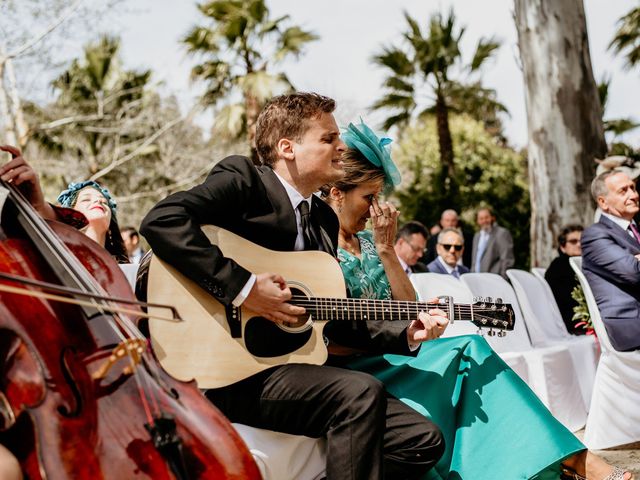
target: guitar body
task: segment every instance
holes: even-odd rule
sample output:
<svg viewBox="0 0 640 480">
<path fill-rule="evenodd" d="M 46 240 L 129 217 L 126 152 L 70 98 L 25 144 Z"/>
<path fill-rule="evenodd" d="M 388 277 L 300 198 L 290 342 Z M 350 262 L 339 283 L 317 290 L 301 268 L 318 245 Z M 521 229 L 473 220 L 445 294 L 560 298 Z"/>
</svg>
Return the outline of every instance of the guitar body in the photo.
<svg viewBox="0 0 640 480">
<path fill-rule="evenodd" d="M 236 382 L 274 366 L 291 363 L 323 364 L 328 356 L 322 332 L 326 322 L 304 317 L 297 325 L 280 325 L 260 317 L 247 308 L 227 308 L 195 283 L 154 255 L 148 269 L 147 301 L 174 305 L 182 318 L 182 322 L 149 319 L 151 340 L 156 356 L 164 368 L 176 378 L 187 381 L 194 378 L 200 388 L 219 388 Z M 337 261 L 326 253 L 318 251 L 290 252 L 273 251 L 254 244 L 226 230 L 206 224 L 202 229 L 212 243 L 218 246 L 227 258 L 232 258 L 244 268 L 256 274 L 270 272 L 281 274 L 294 294 L 316 297 L 345 298 L 346 290 L 342 273 Z M 148 313 L 166 313 L 150 308 Z"/>
</svg>

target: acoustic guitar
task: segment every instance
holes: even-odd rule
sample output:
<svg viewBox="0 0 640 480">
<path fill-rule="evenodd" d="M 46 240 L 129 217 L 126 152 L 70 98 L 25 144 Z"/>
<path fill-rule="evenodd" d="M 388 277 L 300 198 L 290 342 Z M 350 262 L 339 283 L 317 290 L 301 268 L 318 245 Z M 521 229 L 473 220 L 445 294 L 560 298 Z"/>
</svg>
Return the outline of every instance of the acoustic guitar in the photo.
<svg viewBox="0 0 640 480">
<path fill-rule="evenodd" d="M 449 296 L 437 303 L 346 298 L 346 290 L 342 272 L 336 259 L 321 251 L 281 252 L 266 249 L 221 228 L 207 225 L 201 228 L 212 243 L 218 246 L 227 258 L 231 258 L 244 268 L 255 273 L 274 272 L 284 276 L 293 295 L 290 303 L 304 307 L 307 313 L 294 324 L 272 322 L 245 308 L 226 307 L 192 281 L 156 256 L 152 258 L 148 272 L 147 301 L 175 305 L 183 321 L 149 320 L 149 326 L 152 345 L 161 364 L 171 375 L 182 380 L 196 379 L 200 388 L 217 388 L 231 384 L 271 367 L 288 363 L 324 364 L 328 356 L 322 331 L 327 321 L 410 321 L 417 318 L 419 312 L 439 307 L 447 312 L 450 322 L 462 320 L 499 331 L 513 330 L 514 312 L 510 305 L 479 300 L 473 304 L 454 304 Z"/>
</svg>

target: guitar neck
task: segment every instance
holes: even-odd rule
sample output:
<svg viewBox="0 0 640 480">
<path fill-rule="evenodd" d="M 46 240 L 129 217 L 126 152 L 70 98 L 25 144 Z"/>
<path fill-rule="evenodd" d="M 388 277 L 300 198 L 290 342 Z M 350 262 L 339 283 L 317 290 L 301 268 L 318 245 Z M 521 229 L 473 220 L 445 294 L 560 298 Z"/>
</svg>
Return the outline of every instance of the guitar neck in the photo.
<svg viewBox="0 0 640 480">
<path fill-rule="evenodd" d="M 308 313 L 317 319 L 327 320 L 386 321 L 408 321 L 415 320 L 420 312 L 436 308 L 449 309 L 437 303 L 403 301 L 344 298 L 308 297 L 294 295 L 290 302 L 295 305 L 304 307 Z M 464 304 L 452 304 L 454 320 L 472 320 L 473 316 L 472 306 Z"/>
</svg>

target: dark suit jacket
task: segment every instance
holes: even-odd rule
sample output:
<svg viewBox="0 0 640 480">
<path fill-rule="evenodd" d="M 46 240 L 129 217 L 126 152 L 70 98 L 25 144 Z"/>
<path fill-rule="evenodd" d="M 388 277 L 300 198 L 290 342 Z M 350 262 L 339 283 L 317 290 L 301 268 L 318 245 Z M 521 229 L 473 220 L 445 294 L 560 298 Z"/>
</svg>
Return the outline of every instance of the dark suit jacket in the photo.
<svg viewBox="0 0 640 480">
<path fill-rule="evenodd" d="M 585 334 L 586 330 L 580 327 L 575 326 L 576 321 L 573 320 L 574 311 L 574 307 L 578 305 L 571 295 L 574 288 L 578 285 L 578 281 L 574 272 L 569 262 L 569 256 L 561 252 L 560 255 L 554 259 L 546 270 L 545 275 L 545 279 L 550 286 L 568 332 L 577 335 Z"/>
<path fill-rule="evenodd" d="M 414 266 L 408 267 L 411 269 L 412 273 L 424 273 L 428 271 L 427 266 L 422 262 L 420 261 L 413 265 Z"/>
<path fill-rule="evenodd" d="M 488 272 L 498 274 L 506 278 L 506 270 L 513 267 L 515 262 L 513 248 L 513 240 L 511 235 L 508 230 L 495 224 L 492 229 L 485 249 L 481 259 L 480 272 Z M 473 241 L 471 270 L 475 272 L 478 244 L 481 232 L 477 232 L 474 236 Z"/>
<path fill-rule="evenodd" d="M 254 166 L 247 157 L 233 156 L 224 159 L 214 167 L 204 182 L 190 190 L 176 193 L 158 203 L 147 215 L 141 224 L 140 233 L 146 238 L 154 253 L 210 293 L 224 305 L 230 305 L 252 274 L 231 259 L 225 258 L 219 248 L 211 243 L 201 230 L 199 225 L 210 224 L 224 228 L 266 248 L 279 251 L 293 251 L 297 232 L 295 213 L 284 188 L 271 168 Z M 375 352 L 409 353 L 403 326 L 390 326 L 395 322 L 338 322 L 342 325 L 324 329 L 331 339 L 344 345 Z M 339 224 L 335 213 L 325 202 L 313 196 L 312 214 L 335 246 L 337 242 Z M 277 264 L 272 269 L 277 274 Z"/>
<path fill-rule="evenodd" d="M 620 227 L 605 216 L 601 216 L 598 222 L 585 229 L 581 238 L 583 261 L 583 270 L 592 290 L 612 345 L 615 349 L 621 351 L 640 349 L 640 262 L 633 256 L 640 253 L 640 244 Z"/>
<path fill-rule="evenodd" d="M 441 263 L 437 258 L 431 262 L 427 266 L 427 271 L 430 272 L 444 274 L 450 274 Z M 469 273 L 469 269 L 463 265 L 458 265 L 458 270 L 460 274 Z"/>
</svg>

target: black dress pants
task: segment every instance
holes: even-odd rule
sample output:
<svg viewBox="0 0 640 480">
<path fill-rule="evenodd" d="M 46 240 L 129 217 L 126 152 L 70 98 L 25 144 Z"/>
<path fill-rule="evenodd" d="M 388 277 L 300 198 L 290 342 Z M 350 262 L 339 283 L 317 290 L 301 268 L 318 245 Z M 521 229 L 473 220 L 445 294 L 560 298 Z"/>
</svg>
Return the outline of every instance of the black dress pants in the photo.
<svg viewBox="0 0 640 480">
<path fill-rule="evenodd" d="M 440 431 L 435 424 L 386 392 L 382 383 L 369 374 L 336 367 L 295 364 L 272 368 L 227 387 L 208 390 L 205 395 L 232 421 L 260 428 L 293 434 L 327 438 L 327 480 L 368 480 L 387 479 L 408 480 L 418 478 L 434 466 L 444 452 L 444 441 Z"/>
</svg>

